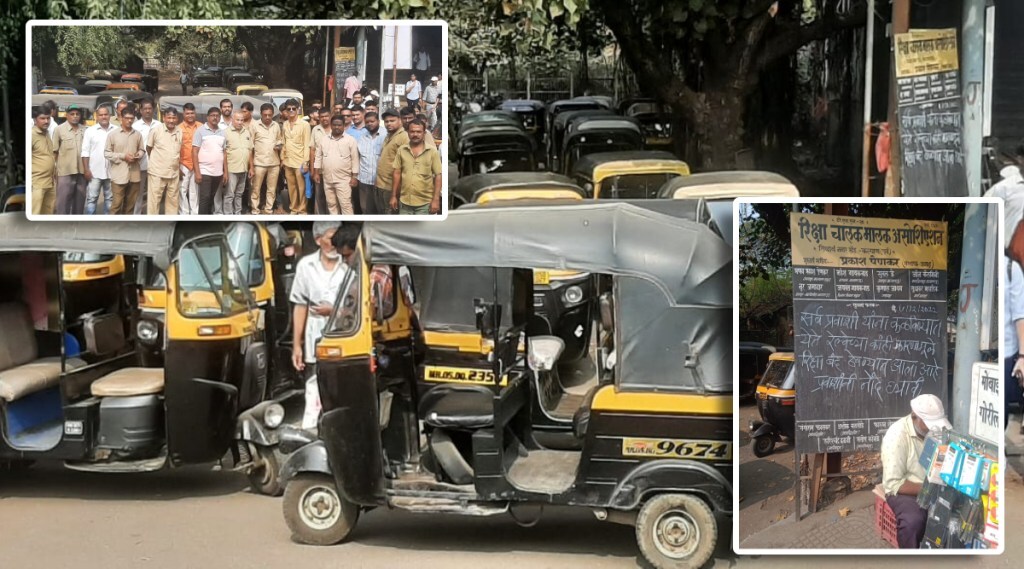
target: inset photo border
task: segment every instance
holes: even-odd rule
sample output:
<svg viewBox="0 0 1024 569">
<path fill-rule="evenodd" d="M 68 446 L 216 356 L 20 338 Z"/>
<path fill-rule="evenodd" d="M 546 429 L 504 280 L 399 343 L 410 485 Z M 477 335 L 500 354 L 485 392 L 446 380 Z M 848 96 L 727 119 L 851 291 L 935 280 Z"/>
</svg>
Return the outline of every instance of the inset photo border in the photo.
<svg viewBox="0 0 1024 569">
<path fill-rule="evenodd" d="M 734 475 L 733 550 L 740 555 L 999 555 L 1005 550 L 1005 446 L 1003 294 L 1007 290 L 1003 202 L 996 198 L 909 199 L 772 198 L 739 198 L 734 204 Z M 953 518 L 970 522 L 961 532 L 943 531 Z M 896 515 L 924 533 L 898 532 Z M 943 417 L 949 418 L 951 430 L 944 430 Z"/>
<path fill-rule="evenodd" d="M 441 20 L 129 20 L 83 21 L 39 20 L 26 23 L 26 125 L 32 133 L 27 138 L 26 214 L 30 220 L 288 220 L 306 215 L 335 220 L 446 220 L 449 208 L 449 160 L 447 118 L 449 27 Z M 361 141 L 363 149 L 380 157 L 374 165 L 402 163 L 407 177 L 393 201 L 392 177 L 357 159 Z M 377 104 L 377 133 L 372 143 L 360 140 L 368 127 L 352 123 L 350 107 Z M 408 134 L 388 139 L 389 123 L 392 129 L 423 124 L 423 142 L 406 149 Z M 170 147 L 184 140 L 186 127 L 202 156 L 174 155 Z M 79 128 L 67 127 L 68 111 L 78 110 Z M 315 126 L 310 112 L 316 107 L 329 109 Z M 56 114 L 55 120 L 41 127 L 33 116 Z M 120 119 L 115 114 L 126 105 L 136 116 Z M 106 148 L 110 133 L 121 133 L 116 147 Z M 346 115 L 338 127 L 342 135 L 331 133 L 337 115 Z M 157 172 L 150 172 L 148 148 L 155 158 Z M 437 151 L 436 159 L 420 160 L 421 153 Z M 266 185 L 276 178 L 274 199 Z M 233 117 L 226 120 L 220 113 L 230 107 Z M 441 179 L 438 195 L 430 176 Z M 330 140 L 319 151 L 313 141 Z M 205 128 L 211 135 L 196 137 Z"/>
</svg>

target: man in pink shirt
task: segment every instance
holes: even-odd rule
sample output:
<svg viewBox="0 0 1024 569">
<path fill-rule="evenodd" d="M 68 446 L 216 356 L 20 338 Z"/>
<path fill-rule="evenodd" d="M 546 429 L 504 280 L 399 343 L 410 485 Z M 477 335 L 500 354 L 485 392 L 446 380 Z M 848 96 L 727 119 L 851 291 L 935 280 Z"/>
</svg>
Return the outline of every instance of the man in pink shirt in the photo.
<svg viewBox="0 0 1024 569">
<path fill-rule="evenodd" d="M 344 83 L 344 91 L 346 100 L 350 102 L 355 93 L 361 89 L 362 83 L 360 79 L 354 74 L 346 79 Z"/>
</svg>

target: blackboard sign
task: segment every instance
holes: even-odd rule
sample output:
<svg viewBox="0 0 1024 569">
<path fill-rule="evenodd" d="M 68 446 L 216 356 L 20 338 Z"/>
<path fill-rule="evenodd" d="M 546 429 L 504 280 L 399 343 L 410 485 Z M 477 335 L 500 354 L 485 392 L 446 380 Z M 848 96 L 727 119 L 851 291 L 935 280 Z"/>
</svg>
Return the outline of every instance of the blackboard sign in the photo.
<svg viewBox="0 0 1024 569">
<path fill-rule="evenodd" d="M 901 142 L 903 188 L 906 196 L 964 196 L 968 194 L 962 142 L 961 111 L 961 91 L 957 55 L 956 30 L 921 30 L 895 35 L 896 48 L 897 102 Z"/>
<path fill-rule="evenodd" d="M 791 215 L 796 375 L 796 452 L 813 453 L 879 450 L 885 430 L 896 420 L 910 413 L 910 399 L 927 392 L 947 400 L 946 294 L 947 231 L 945 222 L 830 216 L 795 213 Z"/>
<path fill-rule="evenodd" d="M 347 78 L 356 74 L 356 53 L 355 48 L 345 47 L 339 47 L 334 50 L 335 54 L 334 77 L 334 81 L 336 97 L 339 102 L 344 95 L 344 85 Z"/>
</svg>

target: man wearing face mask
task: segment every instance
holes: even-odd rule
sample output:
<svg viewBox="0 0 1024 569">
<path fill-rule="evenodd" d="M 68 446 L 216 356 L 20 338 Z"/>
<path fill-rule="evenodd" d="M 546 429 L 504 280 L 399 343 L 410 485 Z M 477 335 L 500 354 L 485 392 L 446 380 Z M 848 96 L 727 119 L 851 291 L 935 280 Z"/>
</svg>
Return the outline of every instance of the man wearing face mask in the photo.
<svg viewBox="0 0 1024 569">
<path fill-rule="evenodd" d="M 883 470 L 883 486 L 888 504 L 894 512 L 897 522 L 897 541 L 901 549 L 917 549 L 925 532 L 927 511 L 918 505 L 917 497 L 927 476 L 919 461 L 924 445 L 924 439 L 930 431 L 939 431 L 951 428 L 940 399 L 934 395 L 924 394 L 913 399 L 910 404 L 912 412 L 891 425 L 884 436 L 881 447 L 881 458 Z"/>
<path fill-rule="evenodd" d="M 313 234 L 318 250 L 300 260 L 296 266 L 295 275 L 290 294 L 290 301 L 293 305 L 293 344 L 292 363 L 297 371 L 303 371 L 308 378 L 315 373 L 315 345 L 321 337 L 348 268 L 343 261 L 332 240 L 339 227 L 338 222 L 318 221 L 313 224 Z"/>
</svg>

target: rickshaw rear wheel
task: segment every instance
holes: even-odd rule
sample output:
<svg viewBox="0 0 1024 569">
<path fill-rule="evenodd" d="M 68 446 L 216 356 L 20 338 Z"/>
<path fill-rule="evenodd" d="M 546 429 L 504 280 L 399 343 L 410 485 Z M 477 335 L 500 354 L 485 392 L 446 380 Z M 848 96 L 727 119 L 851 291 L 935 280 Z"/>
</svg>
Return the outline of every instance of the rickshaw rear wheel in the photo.
<svg viewBox="0 0 1024 569">
<path fill-rule="evenodd" d="M 776 444 L 776 438 L 772 435 L 761 435 L 754 438 L 752 442 L 753 452 L 756 457 L 761 458 L 771 455 L 774 451 Z"/>
<path fill-rule="evenodd" d="M 289 481 L 285 488 L 283 500 L 283 510 L 285 521 L 292 533 L 293 540 L 307 545 L 334 545 L 344 540 L 355 526 L 359 515 L 359 507 L 340 496 L 332 478 L 321 474 L 302 474 Z"/>
<path fill-rule="evenodd" d="M 684 494 L 663 494 L 648 500 L 641 509 L 636 522 L 637 543 L 644 557 L 655 569 L 695 569 L 703 566 L 712 555 L 717 543 L 717 524 L 712 512 L 705 502 L 697 497 Z"/>
</svg>

